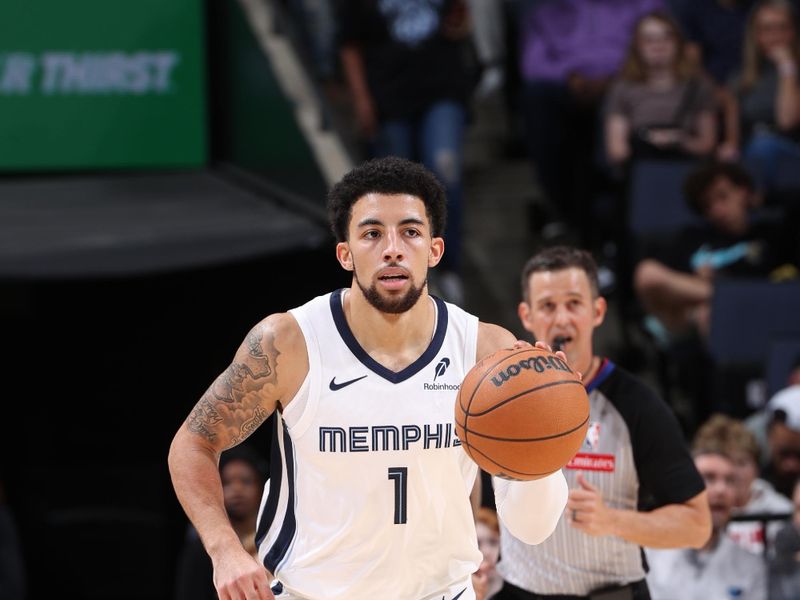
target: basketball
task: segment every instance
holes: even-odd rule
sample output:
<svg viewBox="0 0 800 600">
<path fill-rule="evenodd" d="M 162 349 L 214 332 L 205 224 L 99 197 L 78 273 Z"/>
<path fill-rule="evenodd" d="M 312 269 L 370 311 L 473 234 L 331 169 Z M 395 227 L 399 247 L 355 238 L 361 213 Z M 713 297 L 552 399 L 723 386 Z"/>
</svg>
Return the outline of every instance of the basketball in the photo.
<svg viewBox="0 0 800 600">
<path fill-rule="evenodd" d="M 456 399 L 455 410 L 456 431 L 464 449 L 478 466 L 492 475 L 515 480 L 534 480 L 555 472 L 566 464 L 580 448 L 587 432 L 589 416 L 588 396 L 578 374 L 554 353 L 534 347 L 500 350 L 478 362 L 465 376 Z"/>
</svg>

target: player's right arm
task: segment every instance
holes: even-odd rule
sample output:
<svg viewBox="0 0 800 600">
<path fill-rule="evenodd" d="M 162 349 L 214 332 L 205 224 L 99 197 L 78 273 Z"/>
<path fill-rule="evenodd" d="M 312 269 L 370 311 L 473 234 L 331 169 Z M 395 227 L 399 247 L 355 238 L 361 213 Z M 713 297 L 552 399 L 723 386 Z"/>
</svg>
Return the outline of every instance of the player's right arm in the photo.
<svg viewBox="0 0 800 600">
<path fill-rule="evenodd" d="M 176 494 L 183 508 L 199 534 L 214 566 L 214 582 L 221 599 L 271 599 L 266 570 L 245 551 L 226 514 L 218 465 L 221 452 L 242 442 L 277 409 L 294 397 L 308 371 L 308 361 L 304 339 L 295 319 L 286 313 L 268 317 L 253 328 L 237 351 L 231 364 L 216 379 L 200 399 L 174 437 L 169 452 L 169 469 Z"/>
</svg>

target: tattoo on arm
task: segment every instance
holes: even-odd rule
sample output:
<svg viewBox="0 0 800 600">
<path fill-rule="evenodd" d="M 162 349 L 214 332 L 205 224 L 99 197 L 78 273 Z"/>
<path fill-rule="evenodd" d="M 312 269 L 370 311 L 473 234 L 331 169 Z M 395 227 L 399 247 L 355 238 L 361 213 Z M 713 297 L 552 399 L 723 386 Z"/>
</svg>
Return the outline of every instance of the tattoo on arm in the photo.
<svg viewBox="0 0 800 600">
<path fill-rule="evenodd" d="M 222 373 L 206 392 L 194 408 L 187 420 L 188 429 L 211 442 L 222 441 L 226 449 L 246 439 L 270 414 L 260 405 L 261 394 L 265 387 L 276 385 L 275 365 L 279 353 L 275 347 L 273 334 L 269 330 L 265 335 L 257 328 L 249 333 L 243 345 L 247 352 L 244 357 L 239 353 L 236 360 Z"/>
</svg>

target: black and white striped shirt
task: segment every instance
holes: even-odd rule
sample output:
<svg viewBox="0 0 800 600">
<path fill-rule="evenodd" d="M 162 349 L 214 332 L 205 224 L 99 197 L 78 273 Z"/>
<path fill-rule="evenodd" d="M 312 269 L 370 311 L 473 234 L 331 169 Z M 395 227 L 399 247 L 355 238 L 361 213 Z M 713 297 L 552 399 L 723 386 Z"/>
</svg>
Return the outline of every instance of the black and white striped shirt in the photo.
<svg viewBox="0 0 800 600">
<path fill-rule="evenodd" d="M 583 447 L 563 471 L 570 488 L 577 487 L 576 476 L 580 470 L 588 482 L 600 490 L 607 505 L 615 508 L 633 510 L 642 507 L 642 498 L 651 498 L 657 506 L 685 502 L 703 491 L 704 483 L 693 463 L 678 423 L 668 406 L 643 382 L 606 359 L 593 380 L 587 383 L 590 401 L 590 426 Z M 501 559 L 499 569 L 505 580 L 517 587 L 540 594 L 586 595 L 593 590 L 616 584 L 621 585 L 644 579 L 645 575 L 641 547 L 614 536 L 595 537 L 584 533 L 573 527 L 562 517 L 552 535 L 540 545 L 530 546 L 516 539 L 503 527 L 501 534 Z"/>
</svg>

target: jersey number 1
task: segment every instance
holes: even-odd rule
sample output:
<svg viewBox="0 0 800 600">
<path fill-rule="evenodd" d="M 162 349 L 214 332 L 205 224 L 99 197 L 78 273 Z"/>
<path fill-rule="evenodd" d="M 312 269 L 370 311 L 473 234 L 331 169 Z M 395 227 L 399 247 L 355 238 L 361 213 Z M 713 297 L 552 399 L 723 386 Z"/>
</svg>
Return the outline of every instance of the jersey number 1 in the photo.
<svg viewBox="0 0 800 600">
<path fill-rule="evenodd" d="M 390 467 L 388 470 L 388 480 L 394 480 L 394 494 L 395 498 L 394 513 L 394 524 L 405 524 L 407 520 L 407 467 Z"/>
</svg>

